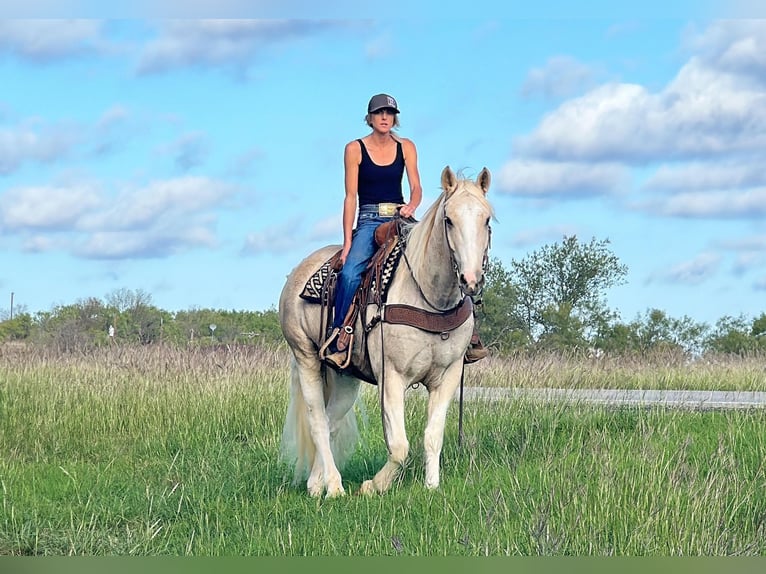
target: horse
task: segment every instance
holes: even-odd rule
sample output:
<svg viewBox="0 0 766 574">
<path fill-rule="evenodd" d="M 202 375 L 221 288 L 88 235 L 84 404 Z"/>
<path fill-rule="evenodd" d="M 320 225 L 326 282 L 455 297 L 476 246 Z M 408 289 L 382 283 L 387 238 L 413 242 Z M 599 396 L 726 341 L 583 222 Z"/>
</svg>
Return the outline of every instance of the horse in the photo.
<svg viewBox="0 0 766 574">
<path fill-rule="evenodd" d="M 358 355 L 364 343 L 380 399 L 383 432 L 388 451 L 387 461 L 372 479 L 362 482 L 360 493 L 385 493 L 402 470 L 410 449 L 405 427 L 404 393 L 408 388 L 421 383 L 428 391 L 427 422 L 424 433 L 425 487 L 436 490 L 440 482 L 440 461 L 447 411 L 462 379 L 464 354 L 470 342 L 474 318 L 471 311 L 460 325 L 440 332 L 387 321 L 385 312 L 400 304 L 437 318 L 472 302 L 471 298 L 480 294 L 484 283 L 494 210 L 486 197 L 492 176 L 485 166 L 474 180 L 457 176 L 448 165 L 441 173 L 441 194 L 417 223 L 412 223 L 388 289 L 386 303 L 370 313 L 380 321 L 359 325 L 366 313 L 360 313 L 356 329 L 370 329 L 365 342 L 356 338 L 353 351 Z M 294 466 L 294 483 L 305 480 L 309 495 L 334 497 L 345 495 L 340 470 L 353 453 L 360 436 L 354 407 L 362 380 L 345 372 L 333 370 L 322 363 L 318 351 L 322 342 L 320 305 L 303 300 L 299 295 L 310 276 L 341 247 L 333 244 L 317 250 L 301 261 L 289 274 L 279 299 L 279 317 L 282 331 L 292 353 L 289 401 L 282 435 L 281 454 L 284 461 Z"/>
</svg>

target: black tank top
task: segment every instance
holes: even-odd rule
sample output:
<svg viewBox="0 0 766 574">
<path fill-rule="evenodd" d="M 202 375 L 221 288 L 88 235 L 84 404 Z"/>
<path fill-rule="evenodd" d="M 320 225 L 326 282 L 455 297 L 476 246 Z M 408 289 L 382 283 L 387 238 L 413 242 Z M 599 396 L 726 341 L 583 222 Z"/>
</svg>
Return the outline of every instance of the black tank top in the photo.
<svg viewBox="0 0 766 574">
<path fill-rule="evenodd" d="M 405 166 L 401 141 L 396 142 L 397 148 L 396 157 L 391 164 L 384 166 L 377 165 L 372 161 L 362 140 L 358 139 L 361 148 L 362 158 L 359 166 L 358 183 L 359 205 L 383 203 L 404 203 L 402 189 L 402 179 Z"/>
</svg>

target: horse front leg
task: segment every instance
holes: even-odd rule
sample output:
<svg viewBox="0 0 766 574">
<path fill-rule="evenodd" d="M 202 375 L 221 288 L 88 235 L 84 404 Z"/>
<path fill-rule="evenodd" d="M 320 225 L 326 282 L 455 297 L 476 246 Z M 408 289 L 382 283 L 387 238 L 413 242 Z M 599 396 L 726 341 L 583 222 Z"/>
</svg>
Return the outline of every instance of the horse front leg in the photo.
<svg viewBox="0 0 766 574">
<path fill-rule="evenodd" d="M 462 361 L 452 365 L 444 375 L 439 385 L 431 385 L 429 389 L 428 418 L 424 434 L 425 474 L 425 486 L 430 489 L 437 489 L 440 483 L 440 458 L 442 449 L 447 412 L 451 401 L 459 384 L 462 371 Z"/>
<path fill-rule="evenodd" d="M 383 388 L 378 391 L 383 394 L 382 414 L 384 435 L 389 453 L 387 461 L 374 478 L 363 483 L 360 490 L 361 494 L 382 493 L 387 491 L 404 466 L 409 452 L 409 443 L 406 435 L 404 411 L 404 393 L 406 386 L 401 377 L 392 373 L 386 373 L 383 383 Z"/>
</svg>

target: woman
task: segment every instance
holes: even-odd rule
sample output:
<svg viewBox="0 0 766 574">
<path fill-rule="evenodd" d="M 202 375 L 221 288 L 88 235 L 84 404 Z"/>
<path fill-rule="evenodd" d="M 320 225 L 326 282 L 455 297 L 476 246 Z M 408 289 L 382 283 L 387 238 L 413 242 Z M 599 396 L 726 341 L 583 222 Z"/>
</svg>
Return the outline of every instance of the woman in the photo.
<svg viewBox="0 0 766 574">
<path fill-rule="evenodd" d="M 399 126 L 397 101 L 388 94 L 377 94 L 369 100 L 365 121 L 372 130 L 367 136 L 350 142 L 345 146 L 344 157 L 345 179 L 345 197 L 343 207 L 343 245 L 340 257 L 343 266 L 338 275 L 336 287 L 332 342 L 325 360 L 335 366 L 340 367 L 346 363 L 348 349 L 337 350 L 337 335 L 342 327 L 363 272 L 375 251 L 374 234 L 377 227 L 395 215 L 398 207 L 401 217 L 413 217 L 422 199 L 422 191 L 417 164 L 417 152 L 414 143 L 408 139 L 396 136 L 392 131 Z M 410 201 L 404 204 L 402 181 L 405 169 L 410 189 Z M 352 228 L 357 218 L 357 228 Z"/>
<path fill-rule="evenodd" d="M 345 179 L 345 197 L 343 207 L 343 245 L 340 257 L 342 268 L 338 275 L 336 287 L 332 339 L 325 360 L 333 366 L 341 368 L 347 363 L 348 348 L 338 349 L 337 340 L 363 272 L 375 252 L 374 233 L 377 227 L 394 216 L 397 209 L 403 218 L 413 217 L 422 200 L 422 191 L 417 163 L 417 153 L 415 145 L 411 140 L 399 137 L 392 132 L 399 126 L 399 109 L 396 100 L 388 94 L 377 94 L 369 100 L 365 121 L 372 130 L 367 136 L 351 141 L 345 146 L 344 157 Z M 409 202 L 404 203 L 402 187 L 403 174 L 406 170 L 410 190 Z M 353 228 L 356 217 L 357 227 Z"/>
</svg>

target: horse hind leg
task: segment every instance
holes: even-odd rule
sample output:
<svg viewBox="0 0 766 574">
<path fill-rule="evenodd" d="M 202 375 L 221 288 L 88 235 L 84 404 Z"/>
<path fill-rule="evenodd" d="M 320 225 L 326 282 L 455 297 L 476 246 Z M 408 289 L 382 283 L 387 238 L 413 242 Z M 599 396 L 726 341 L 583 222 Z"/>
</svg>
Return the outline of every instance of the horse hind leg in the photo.
<svg viewBox="0 0 766 574">
<path fill-rule="evenodd" d="M 331 455 L 336 468 L 342 469 L 354 452 L 359 440 L 359 432 L 353 407 L 357 399 L 359 387 L 359 380 L 347 377 L 341 377 L 333 371 L 327 371 L 324 392 L 326 404 L 325 409 L 329 430 Z M 307 483 L 307 490 L 313 495 L 318 496 L 322 495 L 324 466 L 321 457 L 315 456 L 311 471 Z M 333 496 L 331 487 L 328 483 L 328 496 Z"/>
<path fill-rule="evenodd" d="M 325 489 L 327 497 L 341 496 L 345 494 L 340 474 L 334 460 L 330 443 L 330 427 L 325 407 L 324 380 L 317 358 L 301 361 L 296 356 L 293 366 L 290 405 L 283 435 L 283 444 L 286 436 L 293 432 L 297 435 L 296 477 L 304 473 L 310 464 L 311 470 L 306 484 L 310 496 L 321 496 Z"/>
<path fill-rule="evenodd" d="M 336 465 L 339 469 L 343 469 L 348 461 L 354 453 L 359 442 L 360 436 L 354 407 L 359 395 L 360 381 L 355 378 L 339 374 L 329 368 L 326 372 L 328 394 L 326 410 L 329 424 L 331 448 Z"/>
</svg>

